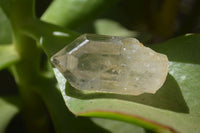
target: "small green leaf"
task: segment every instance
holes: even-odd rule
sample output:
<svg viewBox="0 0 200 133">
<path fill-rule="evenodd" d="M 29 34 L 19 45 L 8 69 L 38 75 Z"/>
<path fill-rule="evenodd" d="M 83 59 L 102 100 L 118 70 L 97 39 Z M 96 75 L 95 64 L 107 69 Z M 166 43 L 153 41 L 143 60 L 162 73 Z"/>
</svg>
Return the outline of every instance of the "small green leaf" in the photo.
<svg viewBox="0 0 200 133">
<path fill-rule="evenodd" d="M 116 36 L 131 37 L 136 37 L 137 35 L 137 33 L 133 31 L 131 31 L 127 29 L 118 23 L 114 21 L 107 19 L 99 19 L 95 21 L 94 26 L 95 24 L 95 29 L 97 34 L 107 35 Z"/>
<path fill-rule="evenodd" d="M 5 132 L 6 128 L 7 127 L 9 123 L 12 119 L 19 111 L 19 102 L 18 104 L 19 99 L 16 97 L 0 97 L 0 132 L 3 133 Z"/>
<path fill-rule="evenodd" d="M 200 82 L 198 82 L 200 78 L 200 39 L 200 35 L 187 35 L 176 38 L 170 40 L 158 45 L 153 45 L 152 48 L 157 51 L 163 53 L 167 55 L 170 61 L 169 70 L 169 74 L 167 78 L 166 82 L 162 88 L 155 94 L 143 94 L 139 96 L 131 96 L 102 94 L 95 94 L 79 93 L 79 94 L 72 91 L 71 94 L 68 92 L 73 88 L 67 84 L 65 79 L 57 69 L 55 69 L 55 73 L 61 89 L 62 94 L 68 107 L 74 114 L 82 116 L 98 117 L 123 121 L 130 123 L 136 124 L 154 131 L 159 132 L 174 132 L 189 133 L 187 132 L 198 133 L 200 130 L 200 112 L 199 114 L 200 106 Z M 69 95 L 71 96 L 66 95 L 66 91 Z"/>
<path fill-rule="evenodd" d="M 7 67 L 12 64 L 18 61 L 19 61 L 20 58 L 17 52 L 14 47 L 14 45 L 0 45 L 0 70 L 6 67 Z"/>
</svg>

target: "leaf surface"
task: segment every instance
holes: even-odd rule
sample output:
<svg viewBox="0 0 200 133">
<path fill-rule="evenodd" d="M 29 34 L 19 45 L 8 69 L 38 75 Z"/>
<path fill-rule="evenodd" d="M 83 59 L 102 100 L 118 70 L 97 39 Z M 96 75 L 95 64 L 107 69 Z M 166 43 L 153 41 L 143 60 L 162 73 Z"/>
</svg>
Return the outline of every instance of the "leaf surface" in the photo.
<svg viewBox="0 0 200 133">
<path fill-rule="evenodd" d="M 61 0 L 63 1 L 58 0 L 54 0 L 49 7 L 45 12 L 42 17 L 41 19 L 47 22 L 55 24 L 61 26 L 69 28 L 73 28 L 82 24 L 89 19 L 90 19 L 97 16 L 99 13 L 106 9 L 111 7 L 113 5 L 119 1 L 120 0 L 114 0 L 110 1 L 104 0 L 81 0 L 77 1 L 71 0 Z"/>
<path fill-rule="evenodd" d="M 17 62 L 17 60 L 18 62 L 20 58 L 18 54 L 13 45 L 0 45 L 0 70 L 4 68 L 5 68 L 13 63 Z"/>
<path fill-rule="evenodd" d="M 92 93 L 82 92 L 78 92 L 67 83 L 65 79 L 57 69 L 54 69 L 57 78 L 64 98 L 67 106 L 75 115 L 85 116 L 105 118 L 123 121 L 136 124 L 157 132 L 174 132 L 189 133 L 187 132 L 198 133 L 200 130 L 200 101 L 199 103 L 200 95 L 200 83 L 198 82 L 200 78 L 200 44 L 200 35 L 186 35 L 184 36 L 178 37 L 167 41 L 158 45 L 153 45 L 152 48 L 157 51 L 166 54 L 168 57 L 170 62 L 169 67 L 169 74 L 165 83 L 161 89 L 155 94 L 144 94 L 137 96 L 116 95 Z M 69 91 L 74 89 L 76 91 Z"/>
<path fill-rule="evenodd" d="M 19 111 L 19 105 L 17 97 L 0 97 L 0 132 L 3 133 L 5 132 L 6 128 L 7 127 L 9 123 L 12 119 Z"/>
</svg>

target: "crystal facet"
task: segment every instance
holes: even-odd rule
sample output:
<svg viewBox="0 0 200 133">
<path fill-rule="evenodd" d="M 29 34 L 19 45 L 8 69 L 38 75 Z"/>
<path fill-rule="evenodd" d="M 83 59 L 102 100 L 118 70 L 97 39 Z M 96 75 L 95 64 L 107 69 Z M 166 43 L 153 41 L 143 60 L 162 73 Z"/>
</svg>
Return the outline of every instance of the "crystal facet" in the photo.
<svg viewBox="0 0 200 133">
<path fill-rule="evenodd" d="M 86 90 L 96 92 L 116 93 L 121 94 L 125 94 L 138 95 L 146 92 L 149 93 L 155 93 L 163 84 L 166 78 L 168 71 L 168 61 L 167 56 L 156 52 L 149 48 L 142 45 L 137 39 L 133 38 L 126 38 L 116 37 L 97 35 L 88 34 L 84 34 L 68 45 L 61 50 L 52 57 L 52 62 L 59 70 L 74 88 L 81 90 Z"/>
</svg>

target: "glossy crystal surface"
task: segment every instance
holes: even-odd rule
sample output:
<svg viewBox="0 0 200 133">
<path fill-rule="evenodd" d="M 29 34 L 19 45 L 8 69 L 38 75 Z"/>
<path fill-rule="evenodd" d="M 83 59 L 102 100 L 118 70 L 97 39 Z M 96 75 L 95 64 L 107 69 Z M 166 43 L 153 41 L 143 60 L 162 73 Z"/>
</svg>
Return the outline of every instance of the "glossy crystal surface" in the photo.
<svg viewBox="0 0 200 133">
<path fill-rule="evenodd" d="M 167 56 L 156 52 L 149 48 L 142 45 L 137 39 L 133 38 L 124 38 L 108 36 L 96 35 L 88 34 L 84 34 L 65 47 L 60 51 L 53 56 L 51 60 L 56 67 L 64 76 L 74 88 L 81 90 L 85 90 L 95 92 L 99 92 L 114 93 L 123 94 L 138 95 L 146 92 L 149 93 L 155 93 L 163 84 L 166 78 L 168 71 L 168 61 Z"/>
</svg>

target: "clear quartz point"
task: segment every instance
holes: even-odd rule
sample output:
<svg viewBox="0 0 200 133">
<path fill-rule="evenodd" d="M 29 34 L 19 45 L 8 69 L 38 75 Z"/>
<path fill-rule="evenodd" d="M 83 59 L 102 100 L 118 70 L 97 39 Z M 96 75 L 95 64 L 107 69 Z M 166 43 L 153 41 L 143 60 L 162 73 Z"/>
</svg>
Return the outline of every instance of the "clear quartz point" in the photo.
<svg viewBox="0 0 200 133">
<path fill-rule="evenodd" d="M 156 52 L 149 48 L 142 45 L 137 39 L 133 38 L 125 38 L 108 36 L 88 34 L 84 34 L 79 37 L 70 44 L 65 47 L 53 56 L 51 59 L 52 62 L 56 67 L 64 76 L 74 88 L 81 90 L 85 90 L 95 92 L 101 92 L 123 94 L 138 95 L 144 93 L 155 93 L 163 84 L 166 78 L 168 71 L 168 61 L 167 56 Z"/>
</svg>

